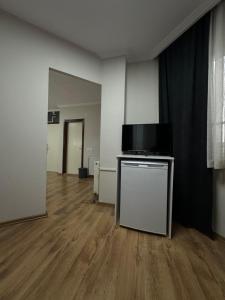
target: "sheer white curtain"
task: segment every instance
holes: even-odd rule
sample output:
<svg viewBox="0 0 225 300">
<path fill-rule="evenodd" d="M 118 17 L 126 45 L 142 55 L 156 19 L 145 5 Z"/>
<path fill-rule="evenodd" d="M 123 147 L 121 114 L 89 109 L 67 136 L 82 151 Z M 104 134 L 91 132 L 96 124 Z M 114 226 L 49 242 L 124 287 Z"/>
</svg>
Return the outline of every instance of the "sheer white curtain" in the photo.
<svg viewBox="0 0 225 300">
<path fill-rule="evenodd" d="M 208 123 L 207 154 L 207 164 L 209 168 L 220 169 L 225 169 L 225 1 L 223 1 L 211 12 L 211 21 L 209 49 L 209 69 L 208 92 Z"/>
</svg>

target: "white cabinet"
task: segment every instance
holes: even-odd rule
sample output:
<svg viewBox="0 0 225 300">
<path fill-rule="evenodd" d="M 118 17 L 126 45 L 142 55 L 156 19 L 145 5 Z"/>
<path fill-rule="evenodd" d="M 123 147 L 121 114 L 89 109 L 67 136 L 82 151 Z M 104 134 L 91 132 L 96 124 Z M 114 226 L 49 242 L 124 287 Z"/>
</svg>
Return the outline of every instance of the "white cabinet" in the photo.
<svg viewBox="0 0 225 300">
<path fill-rule="evenodd" d="M 117 197 L 115 209 L 115 213 L 116 223 L 120 225 L 148 232 L 166 235 L 170 238 L 172 237 L 172 221 L 173 187 L 174 158 L 169 156 L 155 156 L 133 155 L 119 155 L 117 158 L 118 162 L 117 167 Z"/>
<path fill-rule="evenodd" d="M 149 232 L 166 235 L 167 233 L 167 189 L 168 167 L 168 162 L 163 162 L 165 163 L 146 161 L 121 161 L 121 182 L 120 205 L 120 225 L 121 225 Z"/>
</svg>

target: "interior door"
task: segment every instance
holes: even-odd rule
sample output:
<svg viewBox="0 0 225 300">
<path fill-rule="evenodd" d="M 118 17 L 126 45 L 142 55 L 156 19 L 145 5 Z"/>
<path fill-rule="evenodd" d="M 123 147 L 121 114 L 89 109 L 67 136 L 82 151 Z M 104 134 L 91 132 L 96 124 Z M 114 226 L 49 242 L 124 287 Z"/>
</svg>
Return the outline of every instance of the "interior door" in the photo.
<svg viewBox="0 0 225 300">
<path fill-rule="evenodd" d="M 82 122 L 72 122 L 68 124 L 68 136 L 67 157 L 67 173 L 70 174 L 78 174 L 78 170 L 81 166 L 82 148 L 82 126 L 83 126 Z"/>
</svg>

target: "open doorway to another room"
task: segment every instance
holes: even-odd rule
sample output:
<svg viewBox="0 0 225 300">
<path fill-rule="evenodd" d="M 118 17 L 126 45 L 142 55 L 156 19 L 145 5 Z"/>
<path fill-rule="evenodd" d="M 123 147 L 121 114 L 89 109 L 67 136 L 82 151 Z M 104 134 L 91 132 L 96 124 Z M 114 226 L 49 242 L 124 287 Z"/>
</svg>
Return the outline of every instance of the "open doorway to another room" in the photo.
<svg viewBox="0 0 225 300">
<path fill-rule="evenodd" d="M 75 119 L 71 120 L 66 120 L 64 121 L 63 144 L 63 155 L 62 174 L 77 175 L 79 174 L 79 169 L 84 169 L 84 163 L 83 165 L 84 157 L 84 119 Z"/>
<path fill-rule="evenodd" d="M 95 162 L 99 161 L 100 149 L 100 126 L 101 104 L 101 85 L 55 70 L 49 69 L 49 95 L 48 118 L 47 165 L 48 191 L 48 195 L 58 191 L 62 193 L 70 184 L 72 189 L 77 188 L 77 192 L 81 193 L 80 188 L 89 189 L 89 199 L 94 198 L 93 184 L 94 166 Z"/>
</svg>

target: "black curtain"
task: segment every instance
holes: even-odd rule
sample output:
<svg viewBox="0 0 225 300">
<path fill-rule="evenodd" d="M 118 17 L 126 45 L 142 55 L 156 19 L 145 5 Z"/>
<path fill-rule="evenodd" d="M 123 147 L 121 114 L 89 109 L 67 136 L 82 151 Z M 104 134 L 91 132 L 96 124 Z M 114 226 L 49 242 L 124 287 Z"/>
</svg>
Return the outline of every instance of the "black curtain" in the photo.
<svg viewBox="0 0 225 300">
<path fill-rule="evenodd" d="M 208 51 L 210 15 L 207 14 L 163 52 L 159 58 L 159 103 L 160 123 L 169 122 L 172 124 L 173 140 L 173 147 L 175 159 L 174 186 L 174 219 L 186 226 L 195 228 L 208 235 L 212 235 L 212 170 L 207 169 L 207 97 L 208 75 Z"/>
</svg>

